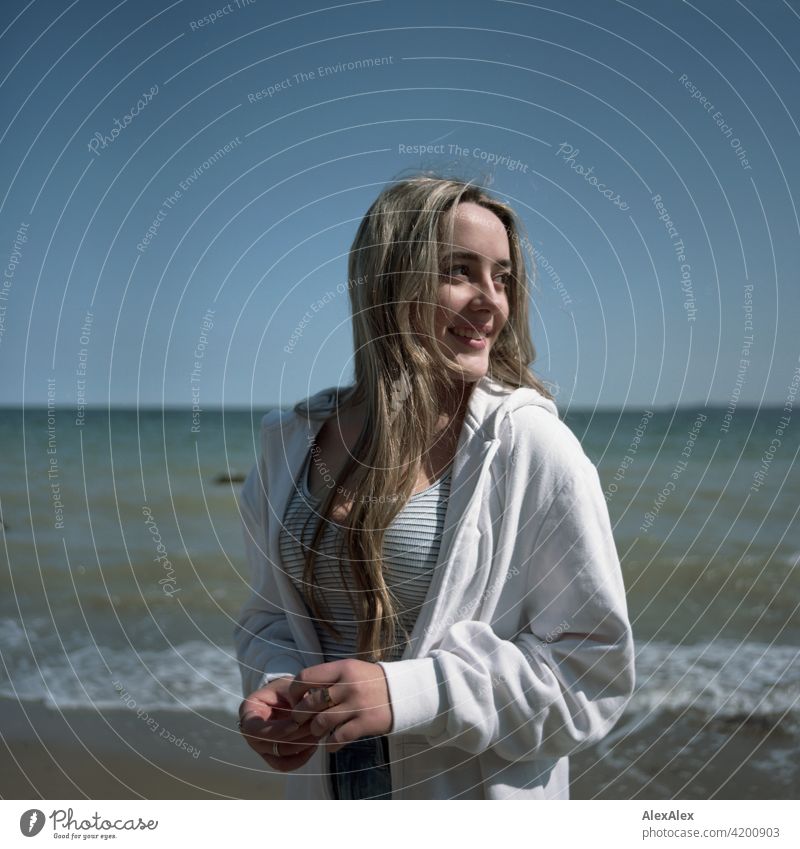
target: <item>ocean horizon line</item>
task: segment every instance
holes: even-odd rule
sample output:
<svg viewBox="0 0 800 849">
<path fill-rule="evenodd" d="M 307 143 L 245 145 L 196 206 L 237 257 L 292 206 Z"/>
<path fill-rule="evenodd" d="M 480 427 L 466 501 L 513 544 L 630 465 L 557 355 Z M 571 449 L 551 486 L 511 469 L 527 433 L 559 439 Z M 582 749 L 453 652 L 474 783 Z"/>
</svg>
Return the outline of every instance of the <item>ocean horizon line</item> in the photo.
<svg viewBox="0 0 800 849">
<path fill-rule="evenodd" d="M 671 412 L 675 410 L 688 412 L 699 410 L 728 410 L 731 404 L 725 402 L 713 403 L 694 402 L 676 405 L 672 404 L 630 404 L 623 406 L 610 405 L 594 406 L 586 404 L 574 404 L 570 406 L 570 412 L 583 413 L 636 413 L 648 410 L 657 413 Z M 83 405 L 84 413 L 112 412 L 169 413 L 193 413 L 193 405 L 155 405 L 114 404 L 110 405 Z M 233 404 L 225 405 L 203 406 L 200 413 L 244 413 L 256 410 L 292 409 L 293 404 L 283 406 L 276 404 L 248 405 Z M 45 401 L 32 404 L 0 404 L 0 412 L 23 411 L 47 411 L 48 405 Z M 739 402 L 736 406 L 737 411 L 756 411 L 779 410 L 784 407 L 784 401 L 760 404 Z M 56 409 L 74 409 L 76 404 L 56 404 Z M 561 407 L 555 399 L 557 406 Z"/>
</svg>

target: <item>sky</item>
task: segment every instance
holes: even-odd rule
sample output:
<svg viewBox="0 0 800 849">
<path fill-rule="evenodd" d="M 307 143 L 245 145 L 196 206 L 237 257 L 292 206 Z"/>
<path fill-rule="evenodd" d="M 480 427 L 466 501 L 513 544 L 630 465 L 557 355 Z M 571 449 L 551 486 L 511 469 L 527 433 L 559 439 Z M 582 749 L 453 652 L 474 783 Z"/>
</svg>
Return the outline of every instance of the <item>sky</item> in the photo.
<svg viewBox="0 0 800 849">
<path fill-rule="evenodd" d="M 352 340 L 347 293 L 347 253 L 361 218 L 385 184 L 419 167 L 479 181 L 520 213 L 538 269 L 531 297 L 531 332 L 538 354 L 532 370 L 552 387 L 559 407 L 634 409 L 713 404 L 784 404 L 800 361 L 798 100 L 800 8 L 779 0 L 736 2 L 432 2 L 377 0 L 345 3 L 191 2 L 3 2 L 0 73 L 3 114 L 0 165 L 0 404 L 119 407 L 285 407 L 317 389 L 353 380 Z"/>
</svg>

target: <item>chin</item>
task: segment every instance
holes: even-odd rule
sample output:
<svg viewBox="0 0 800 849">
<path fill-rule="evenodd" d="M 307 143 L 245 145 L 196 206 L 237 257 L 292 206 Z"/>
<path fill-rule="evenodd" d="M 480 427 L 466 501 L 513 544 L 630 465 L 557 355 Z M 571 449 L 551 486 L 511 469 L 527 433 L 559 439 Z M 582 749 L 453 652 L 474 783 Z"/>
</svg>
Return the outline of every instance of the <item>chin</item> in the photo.
<svg viewBox="0 0 800 849">
<path fill-rule="evenodd" d="M 465 363 L 456 358 L 457 363 L 461 366 L 464 374 L 463 379 L 465 383 L 474 383 L 478 381 L 488 373 L 489 367 L 488 361 L 477 363 Z"/>
<path fill-rule="evenodd" d="M 471 356 L 467 353 L 460 351 L 454 351 L 444 341 L 441 349 L 447 358 L 461 368 L 463 373 L 463 381 L 466 383 L 474 383 L 478 381 L 488 373 L 489 369 L 489 352 L 481 352 L 486 354 L 482 357 Z"/>
</svg>

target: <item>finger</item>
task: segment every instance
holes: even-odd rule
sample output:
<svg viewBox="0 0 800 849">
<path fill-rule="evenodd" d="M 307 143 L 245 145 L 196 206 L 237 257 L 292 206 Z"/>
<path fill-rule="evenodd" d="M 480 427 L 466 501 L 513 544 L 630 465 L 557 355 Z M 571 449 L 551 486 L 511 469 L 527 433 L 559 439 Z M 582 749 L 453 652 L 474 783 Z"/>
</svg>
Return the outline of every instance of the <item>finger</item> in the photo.
<svg viewBox="0 0 800 849">
<path fill-rule="evenodd" d="M 252 713 L 264 715 L 270 710 L 291 708 L 291 704 L 288 700 L 285 692 L 286 686 L 281 678 L 272 681 L 251 693 L 240 705 L 239 712 L 240 716 Z"/>
<path fill-rule="evenodd" d="M 244 700 L 243 705 L 251 704 L 254 708 L 261 705 L 275 706 L 283 699 L 271 684 L 267 684 L 249 694 Z"/>
<path fill-rule="evenodd" d="M 301 725 L 295 725 L 294 731 L 287 725 L 287 732 L 280 734 L 280 739 L 287 743 L 293 743 L 306 737 L 317 739 L 311 734 L 310 722 L 305 722 Z M 278 732 L 274 730 L 268 735 L 278 740 Z"/>
<path fill-rule="evenodd" d="M 309 736 L 307 739 L 289 743 L 281 742 L 276 744 L 259 742 L 250 746 L 259 754 L 272 757 L 276 757 L 277 750 L 277 757 L 289 757 L 304 751 L 310 748 L 315 748 L 320 744 L 318 739 Z"/>
<path fill-rule="evenodd" d="M 289 718 L 300 724 L 310 721 L 320 712 L 330 708 L 343 701 L 343 689 L 338 685 L 333 685 L 326 688 L 314 688 L 306 692 L 289 714 Z M 326 690 L 328 695 L 326 700 L 325 695 Z"/>
<path fill-rule="evenodd" d="M 295 731 L 288 732 L 283 739 L 287 742 L 294 742 L 306 738 L 316 740 L 317 738 L 312 733 L 310 729 L 310 722 L 306 722 L 297 727 Z"/>
<path fill-rule="evenodd" d="M 299 768 L 309 760 L 315 753 L 317 747 L 311 747 L 305 751 L 288 757 L 275 757 L 267 755 L 261 755 L 262 759 L 274 770 L 280 772 L 289 772 Z"/>
<path fill-rule="evenodd" d="M 263 697 L 260 695 L 261 691 L 256 691 L 240 703 L 239 710 L 239 717 L 243 722 L 245 717 L 256 716 L 260 717 L 264 720 L 268 719 L 273 709 L 280 705 L 277 695 L 273 692 L 269 691 L 264 692 Z"/>
<path fill-rule="evenodd" d="M 357 716 L 357 713 L 345 706 L 335 706 L 323 712 L 316 714 L 309 724 L 309 729 L 310 733 L 321 737 L 332 732 L 337 727 Z"/>
<path fill-rule="evenodd" d="M 319 737 L 313 734 L 307 733 L 290 740 L 285 739 L 277 740 L 263 740 L 259 738 L 254 738 L 248 741 L 251 747 L 261 754 L 263 752 L 269 755 L 274 754 L 276 745 L 281 752 L 291 751 L 287 746 L 299 746 L 303 748 L 307 746 L 316 746 L 319 742 Z"/>
<path fill-rule="evenodd" d="M 255 740 L 250 744 L 258 753 L 274 754 L 276 747 L 282 753 L 291 752 L 293 746 L 304 748 L 311 746 L 317 746 L 320 741 L 317 736 L 307 733 L 292 740 L 277 740 L 273 741 Z"/>
<path fill-rule="evenodd" d="M 263 721 L 267 721 L 271 713 L 271 707 L 254 701 L 250 699 L 246 699 L 240 704 L 238 712 L 240 722 L 244 722 L 248 720 L 257 718 Z"/>
<path fill-rule="evenodd" d="M 331 753 L 338 751 L 346 745 L 364 736 L 362 725 L 357 718 L 338 725 L 330 734 L 324 744 L 327 751 Z"/>
<path fill-rule="evenodd" d="M 292 706 L 288 701 L 281 697 L 276 697 L 275 704 L 268 704 L 264 701 L 256 699 L 252 697 L 249 697 L 241 703 L 239 709 L 239 716 L 240 722 L 248 721 L 256 719 L 262 722 L 266 722 L 272 720 L 285 720 L 289 718 L 289 712 Z"/>
<path fill-rule="evenodd" d="M 340 678 L 342 661 L 332 661 L 303 669 L 290 683 L 288 690 L 290 699 L 294 705 L 309 689 L 332 685 L 338 682 Z"/>
<path fill-rule="evenodd" d="M 243 734 L 247 737 L 269 741 L 278 741 L 286 739 L 287 735 L 293 734 L 301 727 L 296 723 L 290 720 L 280 720 L 264 722 L 257 717 L 243 721 L 241 728 Z"/>
</svg>

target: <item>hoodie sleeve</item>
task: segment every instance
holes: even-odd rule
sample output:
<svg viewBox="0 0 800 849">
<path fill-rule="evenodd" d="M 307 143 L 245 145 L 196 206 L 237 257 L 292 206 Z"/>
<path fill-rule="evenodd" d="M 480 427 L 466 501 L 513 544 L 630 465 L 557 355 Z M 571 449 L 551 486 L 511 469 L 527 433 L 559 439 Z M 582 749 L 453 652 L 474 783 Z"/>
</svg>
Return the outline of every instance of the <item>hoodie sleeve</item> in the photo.
<svg viewBox="0 0 800 849">
<path fill-rule="evenodd" d="M 426 657 L 383 664 L 395 718 L 391 732 L 424 735 L 432 745 L 454 746 L 476 754 L 489 748 L 508 761 L 563 757 L 603 738 L 617 722 L 631 696 L 634 684 L 633 644 L 619 562 L 597 471 L 570 433 L 549 451 L 533 451 L 530 444 L 522 444 L 517 454 L 518 471 L 508 497 L 518 498 L 519 508 L 511 513 L 507 499 L 504 521 L 512 521 L 515 541 L 508 569 L 518 569 L 524 582 L 514 603 L 521 604 L 523 627 L 513 640 L 500 639 L 487 621 L 465 620 L 452 625 Z"/>
<path fill-rule="evenodd" d="M 243 485 L 238 501 L 241 514 L 245 548 L 250 576 L 250 595 L 240 612 L 234 631 L 234 639 L 242 680 L 243 694 L 246 696 L 275 678 L 286 676 L 294 677 L 304 666 L 287 621 L 286 615 L 280 604 L 280 596 L 275 577 L 275 569 L 267 553 L 269 512 L 267 497 L 267 478 L 263 448 L 261 455 L 250 471 Z M 265 417 L 262 429 L 266 426 L 268 417 Z"/>
</svg>

